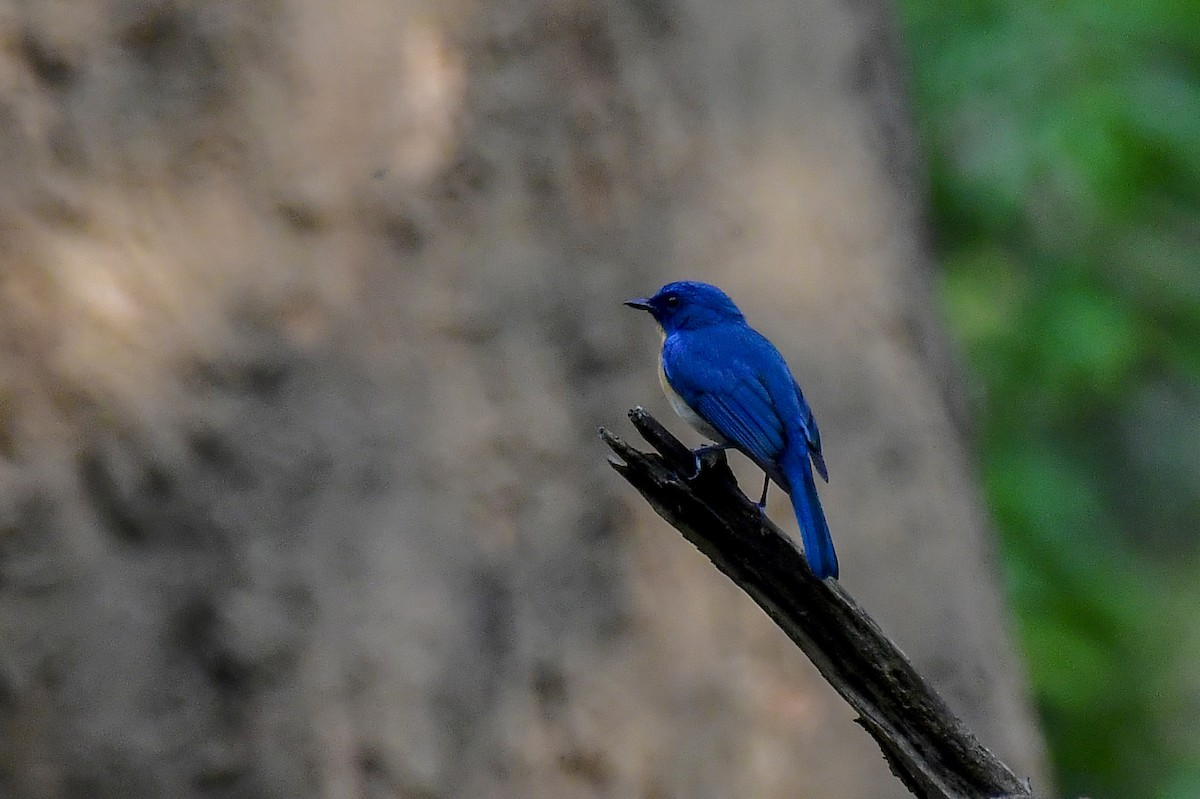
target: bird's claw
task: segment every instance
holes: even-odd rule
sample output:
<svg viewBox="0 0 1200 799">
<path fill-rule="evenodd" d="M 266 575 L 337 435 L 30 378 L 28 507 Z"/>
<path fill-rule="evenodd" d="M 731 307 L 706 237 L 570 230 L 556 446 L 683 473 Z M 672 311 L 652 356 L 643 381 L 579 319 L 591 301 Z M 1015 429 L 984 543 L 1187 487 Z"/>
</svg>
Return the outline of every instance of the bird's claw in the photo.
<svg viewBox="0 0 1200 799">
<path fill-rule="evenodd" d="M 707 455 L 714 452 L 721 452 L 727 449 L 728 445 L 714 444 L 700 447 L 692 452 L 694 459 L 694 469 L 692 474 L 687 477 L 688 480 L 694 480 L 699 477 L 703 468 L 703 463 L 702 458 Z"/>
</svg>

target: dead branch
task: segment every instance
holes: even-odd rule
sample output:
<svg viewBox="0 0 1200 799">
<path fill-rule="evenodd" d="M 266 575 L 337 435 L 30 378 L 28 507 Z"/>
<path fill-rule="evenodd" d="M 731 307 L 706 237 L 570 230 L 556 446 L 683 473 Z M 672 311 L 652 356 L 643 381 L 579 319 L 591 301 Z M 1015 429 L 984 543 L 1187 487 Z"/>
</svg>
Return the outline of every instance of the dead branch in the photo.
<svg viewBox="0 0 1200 799">
<path fill-rule="evenodd" d="M 939 799 L 1032 798 L 1030 787 L 984 747 L 884 633 L 835 581 L 821 582 L 813 576 L 796 544 L 761 514 L 756 505 L 739 490 L 722 452 L 707 453 L 695 478 L 693 453 L 644 410 L 638 407 L 629 413 L 634 425 L 658 454 L 640 452 L 603 427 L 599 434 L 621 459 L 609 459 L 615 470 L 643 494 L 651 506 L 767 612 L 779 627 L 800 647 L 824 677 L 860 716 L 858 721 L 877 742 L 891 768 L 914 795 Z"/>
</svg>

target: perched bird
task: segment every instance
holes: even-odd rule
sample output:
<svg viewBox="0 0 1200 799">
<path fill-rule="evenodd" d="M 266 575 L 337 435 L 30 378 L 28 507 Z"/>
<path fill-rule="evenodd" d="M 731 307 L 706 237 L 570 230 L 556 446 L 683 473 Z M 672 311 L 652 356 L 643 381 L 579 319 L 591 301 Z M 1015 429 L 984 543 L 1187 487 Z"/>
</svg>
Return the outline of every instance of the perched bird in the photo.
<svg viewBox="0 0 1200 799">
<path fill-rule="evenodd" d="M 771 342 L 749 326 L 743 314 L 723 291 L 706 283 L 686 281 L 667 284 L 651 297 L 631 300 L 624 304 L 649 312 L 661 327 L 663 335 L 659 380 L 675 411 L 702 434 L 716 442 L 715 448 L 738 448 L 766 473 L 760 507 L 764 508 L 771 479 L 790 494 L 807 562 L 817 578 L 838 577 L 838 566 L 831 535 L 818 498 L 813 469 L 828 481 L 818 429 L 810 408 L 782 356 Z"/>
</svg>

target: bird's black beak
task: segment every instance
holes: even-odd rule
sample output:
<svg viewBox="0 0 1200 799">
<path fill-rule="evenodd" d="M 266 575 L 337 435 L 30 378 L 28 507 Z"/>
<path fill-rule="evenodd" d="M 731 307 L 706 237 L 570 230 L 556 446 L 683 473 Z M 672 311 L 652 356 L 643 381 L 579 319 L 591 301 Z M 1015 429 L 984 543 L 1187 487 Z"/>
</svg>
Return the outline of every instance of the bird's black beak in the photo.
<svg viewBox="0 0 1200 799">
<path fill-rule="evenodd" d="M 638 298 L 636 299 L 632 299 L 624 303 L 626 306 L 640 310 L 651 311 L 653 307 L 650 303 L 647 298 Z"/>
</svg>

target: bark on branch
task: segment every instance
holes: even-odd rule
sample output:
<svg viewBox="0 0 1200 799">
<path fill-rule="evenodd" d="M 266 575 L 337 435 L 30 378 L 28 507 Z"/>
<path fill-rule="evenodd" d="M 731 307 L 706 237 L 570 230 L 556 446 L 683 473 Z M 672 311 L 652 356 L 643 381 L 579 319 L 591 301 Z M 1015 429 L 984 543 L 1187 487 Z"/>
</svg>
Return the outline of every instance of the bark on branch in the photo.
<svg viewBox="0 0 1200 799">
<path fill-rule="evenodd" d="M 721 451 L 706 453 L 697 476 L 693 453 L 641 407 L 629 412 L 633 424 L 658 454 L 639 451 L 602 427 L 599 434 L 619 457 L 611 466 L 644 495 L 653 508 L 753 599 L 806 654 L 823 676 L 860 716 L 858 721 L 878 744 L 893 771 L 915 796 L 954 799 L 1033 796 L 1031 788 L 978 741 L 897 647 L 836 582 L 821 582 L 813 576 L 796 544 L 761 514 L 756 505 L 740 491 Z"/>
</svg>

